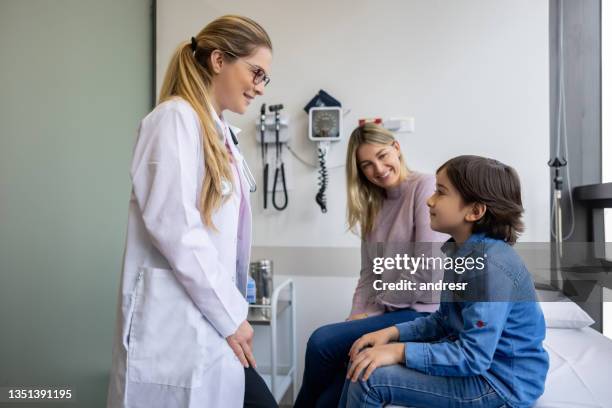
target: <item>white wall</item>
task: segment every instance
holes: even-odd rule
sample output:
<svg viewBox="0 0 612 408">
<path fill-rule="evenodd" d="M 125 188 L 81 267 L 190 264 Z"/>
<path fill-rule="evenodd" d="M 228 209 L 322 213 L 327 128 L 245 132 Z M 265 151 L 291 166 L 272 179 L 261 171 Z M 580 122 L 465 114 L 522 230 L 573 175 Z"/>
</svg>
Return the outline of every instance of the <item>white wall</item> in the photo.
<svg viewBox="0 0 612 408">
<path fill-rule="evenodd" d="M 388 0 L 384 2 L 366 1 L 247 1 L 157 0 L 157 82 L 159 87 L 169 58 L 176 45 L 188 39 L 214 18 L 227 13 L 238 13 L 254 18 L 269 31 L 274 47 L 272 81 L 262 96 L 245 116 L 227 115 L 233 123 L 243 129 L 240 144 L 261 186 L 260 155 L 256 149 L 254 124 L 260 103 L 283 103 L 291 119 L 291 144 L 301 157 L 315 162 L 314 145 L 307 140 L 307 116 L 302 108 L 319 89 L 325 89 L 352 111 L 346 118 L 344 132 L 348 136 L 360 117 L 414 116 L 416 120 L 416 133 L 398 136 L 409 165 L 416 170 L 431 173 L 448 158 L 461 154 L 478 154 L 494 157 L 515 167 L 522 178 L 526 228 L 522 241 L 549 241 L 549 185 L 547 161 L 549 153 L 548 0 Z M 319 325 L 340 320 L 347 314 L 358 269 L 358 238 L 346 232 L 344 168 L 330 170 L 329 211 L 324 216 L 315 204 L 316 172 L 287 154 L 286 161 L 290 169 L 290 203 L 286 212 L 263 211 L 260 191 L 252 197 L 254 212 L 254 258 L 269 257 L 276 261 L 276 274 L 295 279 L 298 297 L 299 372 L 308 335 Z M 332 146 L 330 166 L 343 163 L 347 140 Z"/>
<path fill-rule="evenodd" d="M 261 169 L 259 153 L 256 149 L 254 123 L 260 103 L 283 103 L 292 121 L 291 144 L 301 156 L 315 162 L 314 145 L 307 140 L 307 116 L 302 108 L 319 89 L 326 89 L 352 111 L 346 118 L 344 132 L 348 136 L 360 117 L 404 115 L 415 116 L 416 133 L 399 136 L 410 168 L 431 173 L 448 158 L 465 153 L 491 156 L 514 166 L 523 179 L 526 229 L 523 241 L 547 241 L 549 224 L 548 171 L 548 4 L 547 0 L 391 1 L 279 1 L 254 2 L 248 1 L 157 0 L 157 77 L 159 86 L 169 58 L 177 44 L 188 39 L 214 18 L 227 13 L 245 14 L 261 23 L 270 34 L 274 47 L 272 81 L 265 93 L 245 116 L 228 115 L 234 124 L 244 129 L 241 145 L 261 186 Z M 345 188 L 343 168 L 330 170 L 329 213 L 322 215 L 315 203 L 316 171 L 287 155 L 286 161 L 291 169 L 290 205 L 285 212 L 263 211 L 261 193 L 254 194 L 254 246 L 357 246 L 359 241 L 345 230 Z M 346 140 L 332 146 L 330 166 L 344 162 Z"/>
</svg>

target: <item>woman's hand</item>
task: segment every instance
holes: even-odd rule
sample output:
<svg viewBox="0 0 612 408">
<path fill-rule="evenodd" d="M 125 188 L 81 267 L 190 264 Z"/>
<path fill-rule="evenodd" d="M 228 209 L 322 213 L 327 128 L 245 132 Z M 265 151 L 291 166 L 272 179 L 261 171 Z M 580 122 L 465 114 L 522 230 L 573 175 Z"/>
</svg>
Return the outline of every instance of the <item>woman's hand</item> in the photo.
<svg viewBox="0 0 612 408">
<path fill-rule="evenodd" d="M 252 367 L 256 368 L 256 362 L 252 350 L 252 343 L 254 331 L 250 324 L 246 320 L 241 323 L 235 333 L 227 337 L 226 340 L 244 367 L 249 368 L 249 362 Z"/>
<path fill-rule="evenodd" d="M 346 320 L 346 321 L 357 320 L 369 317 L 367 313 L 360 313 L 358 314 L 354 314 L 349 316 Z"/>
<path fill-rule="evenodd" d="M 390 342 L 395 341 L 399 338 L 399 330 L 394 326 L 390 326 L 390 327 L 366 334 L 362 336 L 354 342 L 349 352 L 350 360 L 353 361 L 360 351 L 366 347 L 372 347 L 384 345 Z"/>
<path fill-rule="evenodd" d="M 369 348 L 361 351 L 353 360 L 349 368 L 346 379 L 351 379 L 352 382 L 356 382 L 362 371 L 365 371 L 362 378 L 364 381 L 367 380 L 374 370 L 379 367 L 401 363 L 404 359 L 405 345 L 402 343 L 392 343 Z"/>
</svg>

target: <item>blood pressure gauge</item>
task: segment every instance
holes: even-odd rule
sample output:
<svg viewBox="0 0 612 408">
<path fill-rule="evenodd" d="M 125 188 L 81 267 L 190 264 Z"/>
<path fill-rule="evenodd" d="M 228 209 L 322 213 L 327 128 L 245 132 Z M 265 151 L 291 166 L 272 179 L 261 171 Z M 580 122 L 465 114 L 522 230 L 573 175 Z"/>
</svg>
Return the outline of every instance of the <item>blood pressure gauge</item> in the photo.
<svg viewBox="0 0 612 408">
<path fill-rule="evenodd" d="M 341 139 L 342 125 L 342 111 L 341 107 L 314 107 L 309 110 L 309 139 L 317 142 L 330 141 L 338 141 Z"/>
</svg>

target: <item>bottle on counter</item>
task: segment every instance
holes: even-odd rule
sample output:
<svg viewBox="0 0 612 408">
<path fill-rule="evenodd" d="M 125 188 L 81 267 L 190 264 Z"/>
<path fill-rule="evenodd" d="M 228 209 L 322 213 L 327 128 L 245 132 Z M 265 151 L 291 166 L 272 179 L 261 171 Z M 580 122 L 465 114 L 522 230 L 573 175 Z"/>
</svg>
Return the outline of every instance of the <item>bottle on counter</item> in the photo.
<svg viewBox="0 0 612 408">
<path fill-rule="evenodd" d="M 251 274 L 247 275 L 247 294 L 246 298 L 248 303 L 252 304 L 256 302 L 256 283 L 254 279 L 249 275 Z"/>
</svg>

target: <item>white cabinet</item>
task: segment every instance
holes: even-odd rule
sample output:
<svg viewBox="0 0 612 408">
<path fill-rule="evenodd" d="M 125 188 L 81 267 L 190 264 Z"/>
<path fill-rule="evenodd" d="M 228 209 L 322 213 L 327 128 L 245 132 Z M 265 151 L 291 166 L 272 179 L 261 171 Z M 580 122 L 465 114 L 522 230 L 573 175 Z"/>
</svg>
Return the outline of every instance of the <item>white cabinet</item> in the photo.
<svg viewBox="0 0 612 408">
<path fill-rule="evenodd" d="M 293 281 L 289 278 L 275 288 L 272 294 L 270 305 L 250 304 L 248 320 L 255 330 L 254 351 L 257 362 L 257 370 L 268 386 L 277 402 L 281 400 L 291 386 L 292 388 L 291 403 L 295 400 L 297 393 L 296 351 L 295 290 Z"/>
</svg>

